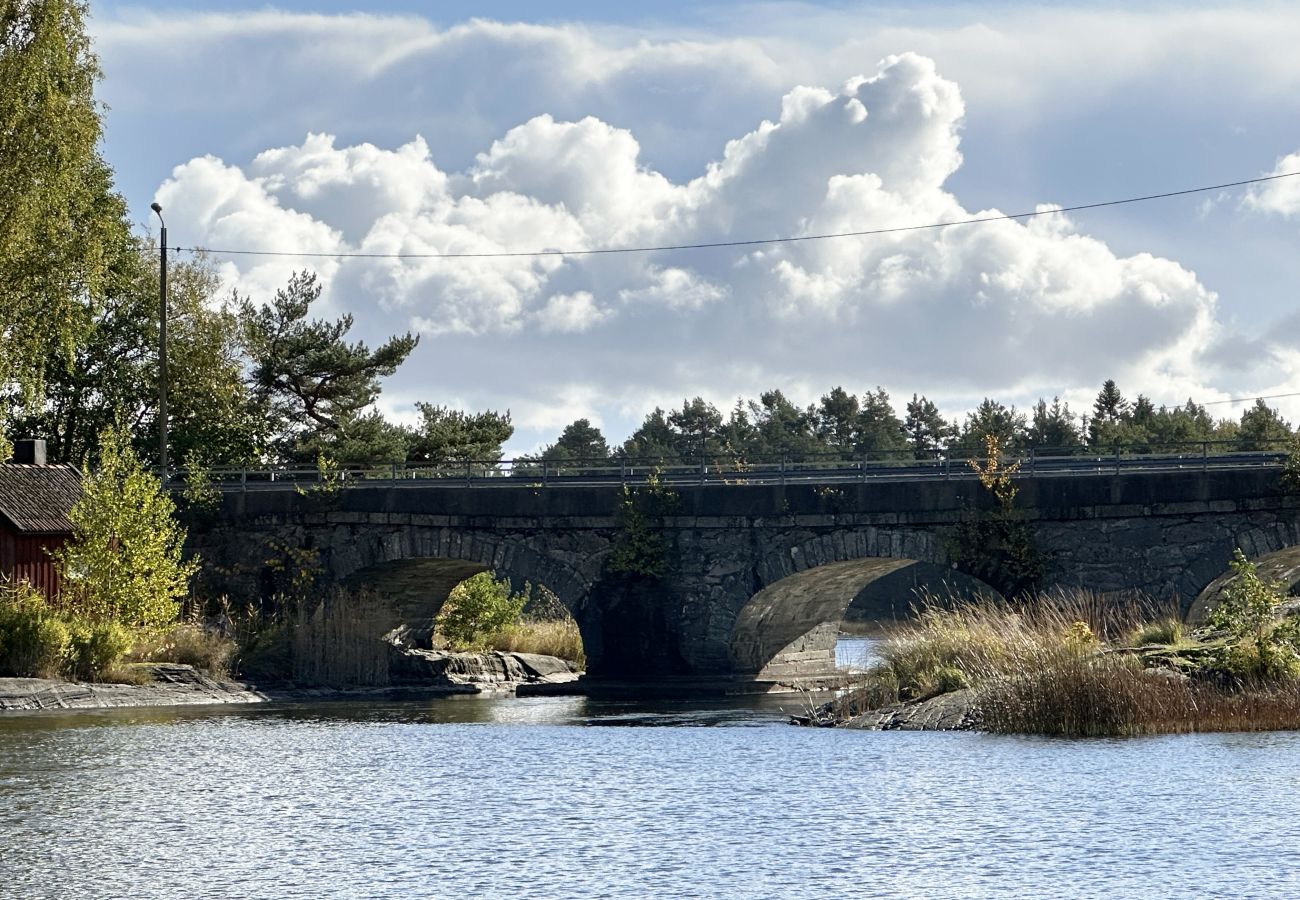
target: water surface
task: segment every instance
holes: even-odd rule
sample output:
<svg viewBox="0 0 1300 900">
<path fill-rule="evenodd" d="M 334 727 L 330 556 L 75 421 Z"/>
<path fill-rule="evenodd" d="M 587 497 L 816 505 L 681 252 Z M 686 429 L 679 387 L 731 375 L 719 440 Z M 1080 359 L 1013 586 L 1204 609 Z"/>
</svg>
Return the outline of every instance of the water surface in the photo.
<svg viewBox="0 0 1300 900">
<path fill-rule="evenodd" d="M 0 897 L 343 897 L 1027 897 L 1295 896 L 1300 893 L 1300 733 L 1071 741 L 962 734 L 854 732 L 792 728 L 783 722 L 802 702 L 790 696 L 757 700 L 632 704 L 573 698 L 480 699 L 130 710 L 0 717 Z"/>
</svg>

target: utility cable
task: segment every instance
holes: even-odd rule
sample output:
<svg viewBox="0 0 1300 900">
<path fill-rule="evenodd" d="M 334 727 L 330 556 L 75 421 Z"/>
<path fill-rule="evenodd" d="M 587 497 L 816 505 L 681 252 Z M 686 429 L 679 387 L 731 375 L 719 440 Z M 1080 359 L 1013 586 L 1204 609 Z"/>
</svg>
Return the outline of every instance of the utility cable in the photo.
<svg viewBox="0 0 1300 900">
<path fill-rule="evenodd" d="M 1231 182 L 1120 199 L 1036 210 L 1031 212 L 976 217 L 960 220 L 853 231 L 743 240 L 626 247 L 611 247 L 588 249 L 550 249 L 526 251 L 404 253 L 289 251 L 192 247 L 170 248 L 176 251 L 220 255 L 284 257 L 392 259 L 474 259 L 585 256 L 746 247 L 819 241 L 855 237 L 866 237 L 1024 219 L 1138 203 L 1247 186 L 1299 176 L 1300 172 L 1290 172 Z"/>
</svg>

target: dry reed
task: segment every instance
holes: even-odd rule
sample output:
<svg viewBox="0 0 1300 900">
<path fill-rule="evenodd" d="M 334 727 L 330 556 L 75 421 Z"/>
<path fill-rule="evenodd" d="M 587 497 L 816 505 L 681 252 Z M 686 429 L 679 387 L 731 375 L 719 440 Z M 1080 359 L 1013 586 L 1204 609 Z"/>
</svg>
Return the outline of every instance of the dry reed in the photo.
<svg viewBox="0 0 1300 900">
<path fill-rule="evenodd" d="M 386 686 L 390 684 L 389 662 L 393 647 L 383 638 L 393 627 L 392 606 L 373 593 L 363 591 L 355 594 L 335 588 L 312 608 L 299 607 L 290 638 L 290 653 L 293 680 L 298 683 L 336 687 L 353 686 Z"/>
<path fill-rule="evenodd" d="M 501 651 L 539 654 L 553 656 L 570 662 L 580 669 L 585 668 L 585 656 L 581 637 L 577 624 L 572 618 L 546 621 L 525 620 L 504 627 L 486 636 L 484 643 L 488 648 Z"/>
<path fill-rule="evenodd" d="M 1149 617 L 1161 613 L 1160 605 L 1135 596 L 1121 602 L 1080 591 L 1047 594 L 1013 604 L 988 598 L 970 602 L 923 601 L 914 622 L 897 627 L 882 649 L 883 660 L 831 705 L 830 714 L 840 720 L 899 701 L 918 700 L 966 687 L 972 688 L 984 729 L 997 732 L 1087 736 L 1204 731 L 1300 729 L 1300 683 L 1287 678 L 1242 683 L 1203 663 L 1214 658 L 1214 646 L 1188 646 L 1182 624 L 1167 615 L 1153 623 Z M 1191 677 L 1174 667 L 1144 668 L 1140 656 L 1125 648 L 1159 643 L 1173 656 L 1183 647 L 1200 653 Z"/>
</svg>

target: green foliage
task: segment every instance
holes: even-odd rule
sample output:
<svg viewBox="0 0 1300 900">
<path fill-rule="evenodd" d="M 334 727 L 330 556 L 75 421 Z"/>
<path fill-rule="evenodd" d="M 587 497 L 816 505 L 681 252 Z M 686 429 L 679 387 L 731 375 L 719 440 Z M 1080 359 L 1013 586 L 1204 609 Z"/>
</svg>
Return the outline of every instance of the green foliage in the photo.
<svg viewBox="0 0 1300 900">
<path fill-rule="evenodd" d="M 540 458 L 551 464 L 551 471 L 564 472 L 582 471 L 582 466 L 574 467 L 569 463 L 589 463 L 599 465 L 609 462 L 610 454 L 608 444 L 600 429 L 592 425 L 588 419 L 577 419 L 564 429 L 556 442 L 548 446 L 542 451 Z"/>
<path fill-rule="evenodd" d="M 906 449 L 908 444 L 908 433 L 893 409 L 889 396 L 883 388 L 877 387 L 875 392 L 868 391 L 863 395 L 859 413 L 854 423 L 853 448 L 855 453 L 870 453 L 874 451 L 892 452 Z"/>
<path fill-rule="evenodd" d="M 1243 412 L 1238 431 L 1238 448 L 1244 451 L 1261 450 L 1275 450 L 1291 441 L 1293 434 L 1290 424 L 1279 415 L 1278 411 L 1268 406 L 1262 399 L 1258 399 L 1253 406 Z"/>
<path fill-rule="evenodd" d="M 1083 435 L 1076 423 L 1076 417 L 1071 411 L 1068 404 L 1063 404 L 1059 397 L 1054 397 L 1050 408 L 1044 399 L 1040 399 L 1033 408 L 1031 421 L 1024 440 L 1029 447 L 1070 450 L 1083 447 Z"/>
<path fill-rule="evenodd" d="M 904 426 L 908 441 L 918 458 L 926 458 L 930 452 L 944 447 L 955 434 L 955 429 L 942 418 L 936 405 L 925 397 L 914 394 L 906 406 L 906 415 Z"/>
<path fill-rule="evenodd" d="M 320 453 L 316 461 L 316 480 L 311 486 L 305 488 L 301 485 L 295 485 L 295 492 L 304 499 L 306 508 L 318 511 L 334 508 L 337 504 L 344 486 L 343 481 L 343 473 L 337 461 L 325 453 Z"/>
<path fill-rule="evenodd" d="M 1209 627 L 1228 631 L 1235 638 L 1261 638 L 1274 624 L 1275 611 L 1285 595 L 1282 584 L 1269 582 L 1261 578 L 1254 563 L 1238 548 L 1229 564 L 1234 576 L 1225 588 L 1219 601 L 1206 617 Z"/>
<path fill-rule="evenodd" d="M 112 621 L 93 621 L 75 613 L 59 610 L 50 605 L 41 594 L 25 583 L 0 587 L 0 675 L 50 678 L 62 675 L 81 681 L 97 681 L 115 666 L 131 648 L 135 637 L 131 629 Z"/>
<path fill-rule="evenodd" d="M 98 435 L 121 417 L 132 423 L 132 439 L 137 451 L 151 459 L 158 445 L 158 295 L 157 254 L 131 251 L 110 265 L 99 295 L 80 298 L 76 306 L 79 340 L 71 355 L 60 348 L 48 351 L 45 363 L 45 401 L 40 404 L 27 403 L 17 391 L 3 396 L 15 433 L 46 438 L 51 460 L 78 463 L 98 458 Z M 172 459 L 183 465 L 195 453 L 209 464 L 225 465 L 249 462 L 267 438 L 262 422 L 254 413 L 243 378 L 237 319 L 228 309 L 214 301 L 220 282 L 211 264 L 202 258 L 169 265 L 169 445 Z"/>
<path fill-rule="evenodd" d="M 72 620 L 69 630 L 70 637 L 65 668 L 66 674 L 78 681 L 98 681 L 118 664 L 131 648 L 134 641 L 133 631 L 119 622 L 108 620 L 94 621 L 78 618 Z"/>
<path fill-rule="evenodd" d="M 331 432 L 311 432 L 304 435 L 288 450 L 291 460 L 298 463 L 317 461 L 322 456 L 327 456 L 343 466 L 355 467 L 386 466 L 406 459 L 415 436 L 409 428 L 389 422 L 377 409 L 362 413 L 340 417 L 338 430 Z"/>
<path fill-rule="evenodd" d="M 1032 590 L 1040 581 L 1046 569 L 1046 561 L 1034 542 L 1031 529 L 1015 505 L 1017 490 L 1013 479 L 1019 464 L 1005 465 L 1002 460 L 999 436 L 991 434 L 985 437 L 985 461 L 970 459 L 969 464 L 976 471 L 982 488 L 994 500 L 991 507 L 980 506 L 967 510 L 963 520 L 954 527 L 949 552 L 958 568 L 990 585 L 1009 598 Z"/>
<path fill-rule="evenodd" d="M 681 436 L 669 421 L 667 415 L 661 408 L 657 407 L 645 417 L 642 423 L 623 445 L 622 456 L 636 460 L 650 460 L 660 464 L 668 464 L 680 462 L 679 446 L 682 442 Z"/>
<path fill-rule="evenodd" d="M 181 508 L 190 522 L 211 518 L 221 506 L 222 494 L 212 483 L 211 474 L 200 454 L 192 453 L 184 462 L 184 483 L 181 495 Z"/>
<path fill-rule="evenodd" d="M 271 303 L 259 307 L 244 298 L 239 309 L 244 343 L 251 362 L 250 382 L 255 401 L 276 421 L 287 442 L 315 435 L 336 436 L 350 419 L 360 415 L 379 395 L 379 379 L 393 374 L 419 342 L 411 333 L 394 337 L 372 352 L 363 342 L 348 343 L 345 339 L 354 322 L 350 314 L 333 321 L 308 318 L 313 304 L 319 300 L 321 289 L 312 273 L 294 274 L 285 288 L 277 291 Z"/>
<path fill-rule="evenodd" d="M 175 504 L 131 450 L 126 428 L 118 425 L 101 435 L 100 467 L 83 481 L 83 495 L 70 514 L 74 529 L 73 540 L 56 555 L 64 586 L 63 602 L 74 612 L 94 622 L 114 621 L 129 627 L 157 627 L 173 620 L 178 610 L 178 600 L 187 594 L 189 580 L 198 567 L 198 560 L 182 560 L 183 530 L 174 519 Z"/>
<path fill-rule="evenodd" d="M 1135 630 L 1129 639 L 1131 644 L 1138 647 L 1154 645 L 1176 646 L 1182 644 L 1185 638 L 1185 629 L 1183 623 L 1176 618 L 1168 617 L 1161 620 L 1144 624 Z"/>
<path fill-rule="evenodd" d="M 667 575 L 670 566 L 669 541 L 663 530 L 664 518 L 676 511 L 680 499 L 678 494 L 653 474 L 644 485 L 625 485 L 617 514 L 618 530 L 607 564 L 608 570 L 613 573 L 657 579 Z"/>
<path fill-rule="evenodd" d="M 0 0 L 0 195 L 0 385 L 17 385 L 26 400 L 38 400 L 50 352 L 70 352 L 78 337 L 77 298 L 98 293 L 111 258 L 131 248 L 123 201 L 112 192 L 111 175 L 96 151 L 101 129 L 100 109 L 92 94 L 101 72 L 85 28 L 86 4 L 77 0 Z"/>
<path fill-rule="evenodd" d="M 481 572 L 453 588 L 437 619 L 436 630 L 457 649 L 468 649 L 481 647 L 486 636 L 517 623 L 528 598 L 528 586 L 522 593 L 512 594 L 509 579 L 496 579 L 491 572 Z"/>
<path fill-rule="evenodd" d="M 950 452 L 955 456 L 973 457 L 984 450 L 990 438 L 996 438 L 999 448 L 1004 452 L 1020 446 L 1026 441 L 1026 418 L 1013 407 L 1009 408 L 986 397 L 973 412 L 969 413 L 957 439 L 950 445 Z"/>
<path fill-rule="evenodd" d="M 1288 494 L 1300 494 L 1300 437 L 1293 437 L 1290 443 L 1287 456 L 1284 462 L 1281 478 L 1281 484 L 1284 492 Z"/>
<path fill-rule="evenodd" d="M 1237 548 L 1230 563 L 1234 576 L 1225 587 L 1220 600 L 1207 616 L 1206 623 L 1211 628 L 1227 631 L 1234 642 L 1226 648 L 1221 661 L 1224 669 L 1239 677 L 1274 680 L 1300 677 L 1300 634 L 1294 621 L 1279 623 L 1276 616 L 1277 609 L 1286 595 L 1285 584 L 1266 581 L 1259 576 L 1255 565 Z"/>
<path fill-rule="evenodd" d="M 503 455 L 502 444 L 512 436 L 514 431 L 509 412 L 502 414 L 492 411 L 472 414 L 426 403 L 417 403 L 416 407 L 421 417 L 410 446 L 410 460 L 417 463 L 442 464 L 457 462 L 484 461 L 495 463 Z"/>
<path fill-rule="evenodd" d="M 69 649 L 71 637 L 67 623 L 45 600 L 41 594 L 25 583 L 0 585 L 0 675 L 20 677 L 54 677 L 62 669 Z"/>
</svg>

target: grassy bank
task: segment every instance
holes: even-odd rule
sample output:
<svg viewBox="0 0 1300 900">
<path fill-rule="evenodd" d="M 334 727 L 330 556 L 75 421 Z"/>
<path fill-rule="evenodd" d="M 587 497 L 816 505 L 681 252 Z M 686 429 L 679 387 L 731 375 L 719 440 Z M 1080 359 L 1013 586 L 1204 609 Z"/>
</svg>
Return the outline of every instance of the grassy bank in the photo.
<svg viewBox="0 0 1300 900">
<path fill-rule="evenodd" d="M 1040 595 L 1014 604 L 992 600 L 947 604 L 930 601 L 922 605 L 914 622 L 898 626 L 882 647 L 883 660 L 827 708 L 840 721 L 895 703 L 923 700 L 969 687 L 982 729 L 994 732 L 1092 736 L 1214 731 L 1300 729 L 1300 656 L 1297 652 L 1296 619 L 1275 616 L 1281 595 L 1265 598 L 1258 584 L 1245 583 L 1244 592 L 1255 591 L 1254 604 L 1228 601 L 1205 626 L 1192 630 L 1137 596 L 1122 604 L 1083 592 Z"/>
<path fill-rule="evenodd" d="M 576 622 L 571 619 L 546 621 L 524 620 L 504 627 L 486 636 L 484 643 L 488 649 L 554 656 L 572 663 L 578 669 L 585 669 L 585 657 L 581 638 Z"/>
</svg>

